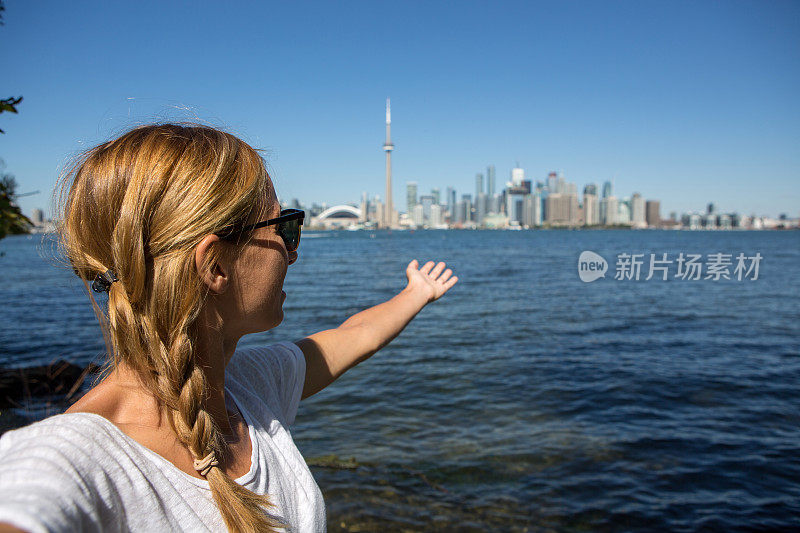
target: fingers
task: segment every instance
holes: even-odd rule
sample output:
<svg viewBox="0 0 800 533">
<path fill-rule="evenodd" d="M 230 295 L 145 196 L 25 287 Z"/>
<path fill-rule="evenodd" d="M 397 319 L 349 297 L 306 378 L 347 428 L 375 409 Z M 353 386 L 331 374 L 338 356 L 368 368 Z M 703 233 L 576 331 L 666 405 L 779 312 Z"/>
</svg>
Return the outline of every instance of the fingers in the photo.
<svg viewBox="0 0 800 533">
<path fill-rule="evenodd" d="M 434 261 L 427 261 L 418 271 L 440 286 L 444 293 L 458 281 L 458 276 L 452 276 L 453 272 L 449 267 L 445 271 L 446 263 L 442 262 L 435 263 Z M 415 258 L 408 265 L 407 270 L 417 270 L 418 262 Z"/>
<path fill-rule="evenodd" d="M 422 274 L 428 275 L 435 264 L 433 261 L 429 261 L 419 269 Z"/>
<path fill-rule="evenodd" d="M 444 269 L 446 263 L 442 262 L 438 262 L 431 272 L 430 275 L 433 279 L 437 279 Z"/>
<path fill-rule="evenodd" d="M 417 269 L 418 265 L 418 261 L 414 258 L 407 266 L 406 271 L 406 275 L 409 282 L 416 276 Z"/>
<path fill-rule="evenodd" d="M 445 284 L 444 282 L 444 290 L 445 292 L 451 288 L 458 281 L 458 277 L 456 276 L 451 277 Z"/>
</svg>

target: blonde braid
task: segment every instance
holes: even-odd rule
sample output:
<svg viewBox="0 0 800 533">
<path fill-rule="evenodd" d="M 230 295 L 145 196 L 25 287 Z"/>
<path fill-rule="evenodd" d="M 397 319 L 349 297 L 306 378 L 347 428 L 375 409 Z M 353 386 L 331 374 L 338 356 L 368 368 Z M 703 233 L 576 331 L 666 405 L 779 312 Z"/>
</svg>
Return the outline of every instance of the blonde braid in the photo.
<svg viewBox="0 0 800 533">
<path fill-rule="evenodd" d="M 170 398 L 177 407 L 171 411 L 171 421 L 179 438 L 197 461 L 212 453 L 220 460 L 229 453 L 228 446 L 210 415 L 204 408 L 203 401 L 207 393 L 206 376 L 194 357 L 191 331 L 200 303 L 199 298 L 183 310 L 175 310 L 177 314 L 183 314 L 179 323 L 179 332 L 171 337 L 174 341 L 166 349 L 170 369 L 169 382 L 173 387 L 169 390 L 160 390 L 162 394 Z M 263 531 L 285 526 L 282 522 L 267 514 L 264 508 L 274 508 L 273 504 L 261 496 L 255 494 L 238 484 L 218 467 L 211 467 L 206 476 L 214 498 L 230 531 Z"/>
</svg>

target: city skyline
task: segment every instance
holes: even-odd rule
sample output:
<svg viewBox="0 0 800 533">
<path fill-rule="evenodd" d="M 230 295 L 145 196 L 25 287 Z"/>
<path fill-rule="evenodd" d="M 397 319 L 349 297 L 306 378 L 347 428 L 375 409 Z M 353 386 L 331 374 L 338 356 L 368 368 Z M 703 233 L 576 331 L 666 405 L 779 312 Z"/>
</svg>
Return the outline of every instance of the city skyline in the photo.
<svg viewBox="0 0 800 533">
<path fill-rule="evenodd" d="M 518 160 L 510 171 L 509 180 L 496 192 L 496 168 L 494 164 L 486 165 L 486 174 L 479 172 L 475 174 L 475 196 L 463 192 L 458 202 L 458 189 L 448 185 L 443 203 L 440 187 L 432 187 L 429 194 L 419 195 L 418 181 L 406 182 L 406 212 L 396 210 L 393 203 L 391 155 L 394 149 L 391 137 L 391 99 L 387 97 L 385 111 L 385 139 L 382 148 L 385 153 L 385 203 L 377 193 L 370 198 L 368 191 L 361 192 L 359 223 L 374 222 L 379 228 L 397 228 L 407 225 L 442 229 L 472 224 L 482 228 L 492 216 L 504 216 L 503 226 L 530 228 L 546 226 L 627 225 L 635 228 L 658 227 L 663 220 L 694 229 L 707 226 L 728 229 L 739 226 L 740 213 L 734 211 L 722 212 L 715 210 L 714 202 L 708 202 L 705 215 L 697 210 L 680 213 L 671 210 L 668 218 L 661 216 L 660 199 L 644 199 L 638 191 L 630 192 L 628 197 L 614 195 L 614 180 L 605 180 L 600 190 L 596 181 L 584 184 L 582 197 L 576 183 L 566 181 L 563 171 L 549 171 L 546 178 L 540 180 L 526 174 Z M 34 208 L 30 214 L 36 231 L 53 231 L 52 221 L 41 208 Z M 310 221 L 329 207 L 344 206 L 359 207 L 356 202 L 340 202 L 331 206 L 324 202 L 311 202 L 312 209 L 308 213 Z M 287 199 L 277 197 L 283 207 L 308 208 L 297 198 Z M 798 221 L 785 213 L 780 213 L 780 218 Z M 752 212 L 749 218 L 770 218 Z"/>
<path fill-rule="evenodd" d="M 672 229 L 787 229 L 800 227 L 800 218 L 783 213 L 776 217 L 720 209 L 714 202 L 708 202 L 704 208 L 683 212 L 662 213 L 660 199 L 644 196 L 638 191 L 615 193 L 613 182 L 588 183 L 581 187 L 567 180 L 561 172 L 550 172 L 545 180 L 527 179 L 523 168 L 515 167 L 511 173 L 511 178 L 499 192 L 491 195 L 493 178 L 484 183 L 484 174 L 475 175 L 475 195 L 463 191 L 459 201 L 457 189 L 448 186 L 444 197 L 436 186 L 427 195 L 418 189 L 418 182 L 406 182 L 406 211 L 395 213 L 397 222 L 391 227 L 398 229 L 416 228 L 421 229 L 526 229 L 592 226 L 597 227 L 629 227 L 635 229 L 657 228 Z M 351 202 L 334 205 L 314 203 L 309 206 L 296 199 L 281 200 L 283 207 L 306 209 L 310 229 L 375 229 L 385 227 L 384 207 L 379 194 L 371 197 L 363 191 L 360 204 Z M 495 165 L 488 165 L 487 176 L 494 176 Z"/>
<path fill-rule="evenodd" d="M 516 161 L 538 180 L 555 168 L 579 183 L 613 180 L 618 190 L 638 191 L 661 199 L 664 212 L 698 210 L 711 201 L 726 210 L 763 215 L 797 215 L 800 198 L 800 103 L 795 96 L 800 85 L 800 4 L 787 2 L 749 3 L 618 4 L 509 2 L 501 4 L 461 3 L 457 9 L 441 4 L 361 4 L 347 8 L 326 4 L 235 5 L 223 11 L 201 1 L 193 11 L 172 3 L 158 4 L 158 18 L 140 5 L 112 4 L 99 8 L 13 1 L 6 4 L 0 42 L 8 96 L 24 96 L 18 114 L 0 114 L 0 154 L 22 193 L 39 190 L 42 194 L 19 199 L 26 214 L 38 206 L 49 212 L 53 185 L 70 157 L 139 123 L 157 120 L 197 120 L 228 129 L 264 152 L 280 196 L 333 204 L 356 201 L 364 190 L 382 195 L 385 154 L 378 153 L 383 126 L 378 121 L 387 95 L 396 114 L 391 133 L 400 148 L 392 156 L 393 197 L 402 198 L 405 181 L 417 181 L 422 189 L 454 187 L 464 191 L 474 189 L 474 174 L 495 163 L 499 188 Z M 198 31 L 211 37 L 196 43 Z"/>
<path fill-rule="evenodd" d="M 391 139 L 391 119 L 390 98 L 386 98 L 385 117 L 385 140 L 381 148 L 385 153 L 385 194 L 394 196 L 394 187 L 392 183 L 392 162 L 391 155 L 394 149 L 394 145 Z M 509 170 L 509 181 L 501 182 L 500 191 L 505 190 L 503 183 L 507 186 L 526 178 L 528 182 L 545 183 L 554 176 L 564 180 L 564 170 L 548 170 L 546 178 L 539 179 L 528 175 L 518 160 Z M 497 187 L 495 163 L 487 164 L 485 175 L 479 172 L 475 175 L 476 185 L 476 193 L 473 200 L 477 199 L 477 183 L 480 179 L 482 189 L 493 192 Z M 758 213 L 754 211 L 729 209 L 725 212 L 742 214 L 746 216 L 774 218 L 781 216 L 786 216 L 791 219 L 798 217 L 798 211 L 793 212 L 787 211 L 779 213 Z M 358 205 L 357 201 L 331 202 L 313 200 L 309 202 L 293 197 L 290 201 L 297 205 Z M 389 210 L 393 209 L 396 215 L 402 213 L 410 215 L 408 210 L 404 212 L 397 209 L 390 198 L 390 202 L 379 218 L 383 227 L 391 226 Z M 702 206 L 716 205 L 713 199 L 700 201 L 701 207 L 694 209 L 680 211 L 671 208 L 665 211 L 680 216 L 704 212 Z M 46 220 L 53 218 L 48 210 L 40 206 L 35 206 L 27 214 L 40 220 L 43 216 Z M 598 193 L 598 197 L 605 196 L 605 188 L 614 186 L 615 177 L 604 180 L 587 181 L 584 187 L 595 186 L 603 182 L 603 195 Z M 386 199 L 379 194 L 369 195 L 369 191 L 361 191 L 362 200 L 365 196 L 380 201 Z M 632 191 L 626 196 L 617 196 L 620 200 L 629 199 L 633 196 L 639 194 L 639 191 Z M 419 189 L 419 181 L 406 181 L 402 186 L 407 187 L 409 183 L 414 183 L 415 189 Z M 279 193 L 279 200 L 288 206 L 289 200 Z M 460 190 L 448 184 L 445 189 L 456 192 Z M 441 187 L 431 186 L 430 191 L 440 191 Z M 394 224 L 398 223 L 395 216 Z"/>
<path fill-rule="evenodd" d="M 661 201 L 654 198 L 645 199 L 637 190 L 627 196 L 615 196 L 613 180 L 603 182 L 601 189 L 595 182 L 585 183 L 582 198 L 577 183 L 567 181 L 562 171 L 550 171 L 545 179 L 537 180 L 527 175 L 517 160 L 503 189 L 496 193 L 496 166 L 487 164 L 485 176 L 480 172 L 475 175 L 475 196 L 463 192 L 459 201 L 456 188 L 448 185 L 443 202 L 440 188 L 432 187 L 429 194 L 420 195 L 417 181 L 406 182 L 406 210 L 403 214 L 393 207 L 391 155 L 392 151 L 390 99 L 386 98 L 384 151 L 386 155 L 385 178 L 386 202 L 375 193 L 370 200 L 368 191 L 362 191 L 360 204 L 347 202 L 334 205 L 313 203 L 310 210 L 295 197 L 290 201 L 278 199 L 284 208 L 306 209 L 310 228 L 382 229 L 406 229 L 411 228 L 434 229 L 523 229 L 573 227 L 629 227 L 635 229 L 658 228 L 683 229 L 762 229 L 799 227 L 800 219 L 781 213 L 778 220 L 754 214 L 747 216 L 735 211 L 719 212 L 713 202 L 706 203 L 706 213 L 695 211 L 679 213 L 672 211 L 667 218 L 661 217 Z M 41 220 L 41 211 L 37 210 L 36 216 Z"/>
</svg>

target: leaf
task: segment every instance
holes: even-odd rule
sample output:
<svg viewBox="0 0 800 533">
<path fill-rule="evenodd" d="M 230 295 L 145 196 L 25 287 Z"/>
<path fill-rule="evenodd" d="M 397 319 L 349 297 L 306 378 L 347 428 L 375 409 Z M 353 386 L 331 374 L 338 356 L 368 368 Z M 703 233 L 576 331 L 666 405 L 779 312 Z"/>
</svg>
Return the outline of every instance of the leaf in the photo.
<svg viewBox="0 0 800 533">
<path fill-rule="evenodd" d="M 5 112 L 19 113 L 18 112 L 15 106 L 22 102 L 23 97 L 19 97 L 15 98 L 13 96 L 9 98 L 0 100 L 0 113 Z"/>
</svg>

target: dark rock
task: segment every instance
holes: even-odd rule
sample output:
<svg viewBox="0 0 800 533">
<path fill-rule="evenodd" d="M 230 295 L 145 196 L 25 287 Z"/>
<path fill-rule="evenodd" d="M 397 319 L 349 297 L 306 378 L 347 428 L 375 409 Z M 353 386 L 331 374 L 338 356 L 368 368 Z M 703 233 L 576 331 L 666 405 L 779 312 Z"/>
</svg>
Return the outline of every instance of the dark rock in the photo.
<svg viewBox="0 0 800 533">
<path fill-rule="evenodd" d="M 62 396 L 67 400 L 71 399 L 80 389 L 87 377 L 99 371 L 99 365 L 92 364 L 84 368 L 62 360 L 51 364 L 39 366 L 8 369 L 0 368 L 0 408 L 17 407 L 22 400 L 46 396 Z"/>
</svg>

